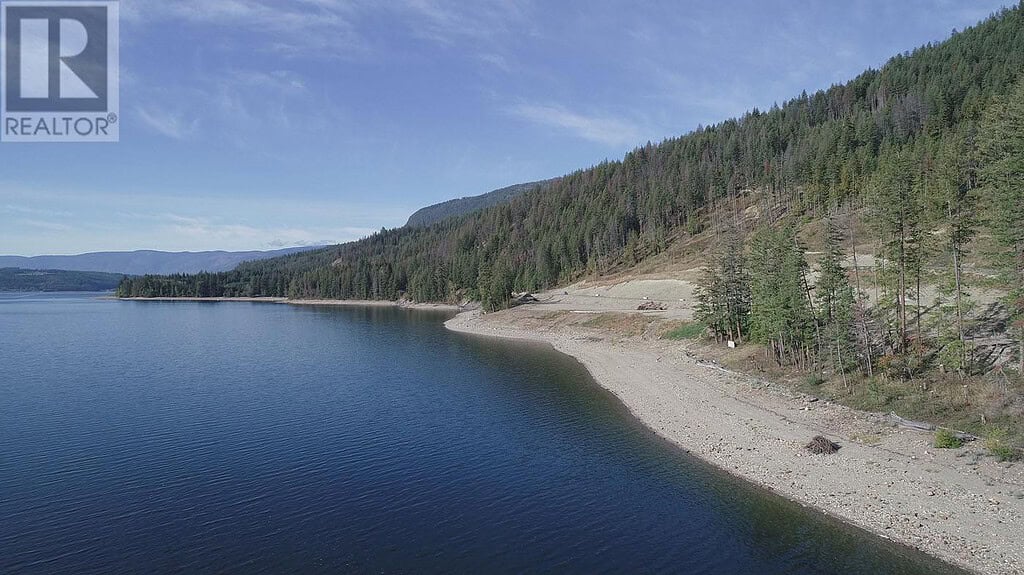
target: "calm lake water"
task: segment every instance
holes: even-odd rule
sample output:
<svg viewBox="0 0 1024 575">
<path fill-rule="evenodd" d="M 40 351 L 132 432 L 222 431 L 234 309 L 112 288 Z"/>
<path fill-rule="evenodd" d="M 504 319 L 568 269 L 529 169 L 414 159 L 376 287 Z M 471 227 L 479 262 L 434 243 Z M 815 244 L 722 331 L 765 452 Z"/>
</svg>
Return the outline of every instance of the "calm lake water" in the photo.
<svg viewBox="0 0 1024 575">
<path fill-rule="evenodd" d="M 383 308 L 315 308 L 262 304 L 150 303 L 103 301 L 89 295 L 0 295 L 0 573 L 593 573 L 922 574 L 953 573 L 947 566 L 747 486 L 681 453 L 642 427 L 573 360 L 544 347 L 454 334 L 443 329 L 444 314 Z"/>
</svg>

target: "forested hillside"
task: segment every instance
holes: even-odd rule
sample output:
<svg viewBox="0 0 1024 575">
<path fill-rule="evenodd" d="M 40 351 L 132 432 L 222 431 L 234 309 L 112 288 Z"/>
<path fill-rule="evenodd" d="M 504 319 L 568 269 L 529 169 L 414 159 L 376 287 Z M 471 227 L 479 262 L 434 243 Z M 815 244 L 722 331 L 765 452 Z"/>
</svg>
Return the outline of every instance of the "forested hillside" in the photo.
<svg viewBox="0 0 1024 575">
<path fill-rule="evenodd" d="M 794 218 L 823 218 L 858 206 L 877 205 L 873 229 L 896 285 L 892 305 L 901 329 L 893 345 L 902 352 L 910 345 L 914 280 L 919 281 L 924 241 L 929 233 L 948 233 L 956 238 L 947 252 L 959 256 L 985 221 L 1003 241 L 991 267 L 1015 270 L 1018 288 L 1024 261 L 1024 242 L 1014 234 L 1013 218 L 1022 222 L 1021 177 L 1024 92 L 1020 78 L 1024 67 L 1024 16 L 1020 7 L 1003 12 L 942 42 L 894 57 L 880 70 L 869 70 L 847 83 L 694 131 L 687 135 L 638 148 L 622 159 L 575 172 L 500 205 L 426 226 L 386 230 L 356 243 L 243 265 L 229 273 L 125 279 L 118 291 L 121 296 L 284 296 L 299 298 L 411 299 L 421 301 L 481 300 L 488 310 L 506 306 L 512 291 L 528 291 L 566 283 L 585 275 L 626 268 L 665 249 L 671 243 L 711 228 L 723 230 L 723 243 L 738 246 L 731 264 L 745 269 L 746 230 L 737 229 L 729 207 L 756 194 L 769 224 L 782 226 Z M 741 338 L 750 329 L 768 344 L 779 324 L 749 325 L 750 295 L 737 294 L 740 307 L 723 311 L 707 299 L 709 319 L 722 333 Z M 764 234 L 754 246 L 764 258 L 774 258 L 789 236 Z M 774 342 L 779 353 L 796 360 L 804 343 Z M 821 327 L 811 319 L 799 332 Z"/>
<path fill-rule="evenodd" d="M 107 291 L 114 290 L 125 276 L 121 274 L 57 270 L 32 270 L 13 268 L 0 268 L 0 292 L 49 292 L 72 291 Z"/>
</svg>

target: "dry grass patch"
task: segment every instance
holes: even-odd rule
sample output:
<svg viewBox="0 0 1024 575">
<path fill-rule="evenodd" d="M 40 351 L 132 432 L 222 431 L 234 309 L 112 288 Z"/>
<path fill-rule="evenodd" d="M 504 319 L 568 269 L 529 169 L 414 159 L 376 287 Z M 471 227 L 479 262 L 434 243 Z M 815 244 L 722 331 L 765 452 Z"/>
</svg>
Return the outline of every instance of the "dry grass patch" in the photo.
<svg viewBox="0 0 1024 575">
<path fill-rule="evenodd" d="M 632 337 L 643 335 L 651 324 L 659 320 L 653 317 L 637 314 L 608 312 L 588 316 L 580 325 L 584 327 L 603 330 L 622 336 Z"/>
</svg>

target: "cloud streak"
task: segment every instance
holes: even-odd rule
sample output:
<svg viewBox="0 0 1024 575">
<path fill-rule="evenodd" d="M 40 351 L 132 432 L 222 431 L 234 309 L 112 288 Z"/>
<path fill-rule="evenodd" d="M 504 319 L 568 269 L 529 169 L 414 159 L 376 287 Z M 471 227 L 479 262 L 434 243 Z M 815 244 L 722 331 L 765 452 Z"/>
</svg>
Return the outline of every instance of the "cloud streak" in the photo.
<svg viewBox="0 0 1024 575">
<path fill-rule="evenodd" d="M 176 140 L 183 140 L 187 139 L 196 133 L 199 123 L 197 119 L 187 120 L 183 114 L 175 113 L 155 105 L 146 107 L 140 106 L 135 107 L 136 115 L 147 127 L 161 135 Z"/>
<path fill-rule="evenodd" d="M 641 130 L 630 121 L 610 116 L 594 115 L 585 115 L 570 110 L 560 105 L 546 105 L 522 103 L 509 107 L 506 111 L 510 114 L 541 126 L 554 128 L 585 140 L 613 147 L 633 145 L 639 143 Z"/>
<path fill-rule="evenodd" d="M 463 39 L 492 42 L 509 35 L 515 29 L 528 25 L 530 6 L 528 2 L 509 0 L 496 0 L 469 2 L 458 2 L 434 0 L 408 0 L 391 6 L 390 10 L 402 17 L 417 36 L 444 44 L 454 44 Z"/>
<path fill-rule="evenodd" d="M 325 0 L 272 1 L 261 0 L 127 0 L 122 3 L 122 18 L 129 24 L 142 26 L 168 21 L 186 22 L 193 25 L 218 27 L 227 30 L 252 30 L 264 37 L 265 41 L 250 45 L 245 48 L 309 58 L 323 58 L 346 57 L 366 51 L 365 39 L 357 33 L 354 23 L 356 3 Z"/>
</svg>

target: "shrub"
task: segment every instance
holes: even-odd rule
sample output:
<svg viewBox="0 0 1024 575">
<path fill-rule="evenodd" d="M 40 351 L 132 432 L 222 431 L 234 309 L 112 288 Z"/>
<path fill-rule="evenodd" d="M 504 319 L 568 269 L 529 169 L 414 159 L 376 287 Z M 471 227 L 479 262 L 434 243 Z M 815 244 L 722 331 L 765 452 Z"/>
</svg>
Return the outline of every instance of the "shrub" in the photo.
<svg viewBox="0 0 1024 575">
<path fill-rule="evenodd" d="M 663 339 L 677 340 L 692 339 L 696 339 L 701 337 L 705 334 L 707 329 L 706 325 L 701 322 L 687 322 L 667 332 L 663 335 Z"/>
<path fill-rule="evenodd" d="M 834 454 L 840 449 L 840 445 L 833 442 L 824 437 L 819 435 L 814 437 L 809 444 L 806 445 L 806 449 L 816 454 Z"/>
<path fill-rule="evenodd" d="M 947 429 L 940 428 L 936 432 L 934 445 L 936 448 L 951 449 L 956 449 L 962 447 L 964 444 L 964 440 L 953 432 Z"/>
<path fill-rule="evenodd" d="M 805 381 L 806 385 L 810 386 L 815 387 L 822 385 L 826 381 L 823 376 L 819 373 L 813 373 L 806 376 Z"/>
<path fill-rule="evenodd" d="M 1009 434 L 1006 428 L 993 428 L 988 434 L 985 441 L 985 446 L 989 453 L 995 457 L 1001 462 L 1019 460 L 1022 456 L 1021 450 L 1012 445 L 1009 441 Z"/>
</svg>

